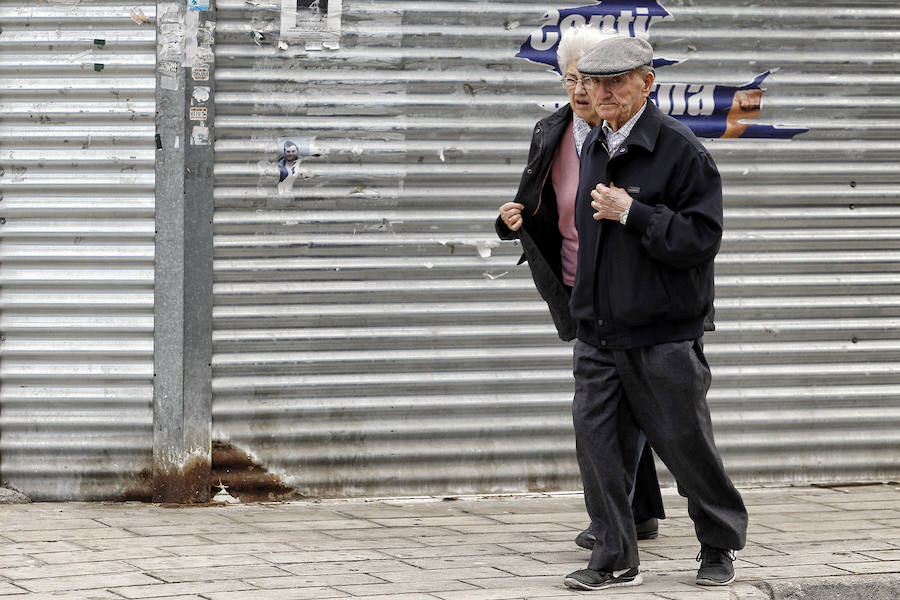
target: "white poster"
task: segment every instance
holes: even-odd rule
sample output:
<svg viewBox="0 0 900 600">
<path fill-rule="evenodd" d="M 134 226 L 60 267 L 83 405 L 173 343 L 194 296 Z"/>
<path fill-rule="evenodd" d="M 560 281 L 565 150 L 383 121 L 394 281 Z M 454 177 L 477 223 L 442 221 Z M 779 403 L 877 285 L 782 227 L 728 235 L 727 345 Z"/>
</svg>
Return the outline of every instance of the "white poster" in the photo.
<svg viewBox="0 0 900 600">
<path fill-rule="evenodd" d="M 342 0 L 282 0 L 280 40 L 284 42 L 297 42 L 313 46 L 319 45 L 326 48 L 338 48 L 340 38 Z"/>
</svg>

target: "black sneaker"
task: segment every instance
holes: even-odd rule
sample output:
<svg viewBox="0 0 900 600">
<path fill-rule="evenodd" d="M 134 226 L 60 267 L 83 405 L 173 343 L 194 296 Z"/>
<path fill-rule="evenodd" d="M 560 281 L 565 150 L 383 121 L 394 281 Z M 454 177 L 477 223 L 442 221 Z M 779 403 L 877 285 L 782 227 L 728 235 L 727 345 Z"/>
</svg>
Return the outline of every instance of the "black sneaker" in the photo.
<svg viewBox="0 0 900 600">
<path fill-rule="evenodd" d="M 564 582 L 567 587 L 575 589 L 593 591 L 616 587 L 623 587 L 636 586 L 642 583 L 642 577 L 637 567 L 633 567 L 618 574 L 590 569 L 577 570 L 565 577 Z"/>
<path fill-rule="evenodd" d="M 703 543 L 696 560 L 702 563 L 695 578 L 698 585 L 711 586 L 724 586 L 734 581 L 735 577 L 733 562 L 735 555 L 731 550 L 715 548 Z"/>
<path fill-rule="evenodd" d="M 643 540 L 656 539 L 658 536 L 658 521 L 655 517 L 636 523 L 637 540 Z M 595 537 L 588 528 L 578 534 L 575 539 L 575 544 L 580 547 L 585 549 L 592 550 L 596 541 Z"/>
</svg>

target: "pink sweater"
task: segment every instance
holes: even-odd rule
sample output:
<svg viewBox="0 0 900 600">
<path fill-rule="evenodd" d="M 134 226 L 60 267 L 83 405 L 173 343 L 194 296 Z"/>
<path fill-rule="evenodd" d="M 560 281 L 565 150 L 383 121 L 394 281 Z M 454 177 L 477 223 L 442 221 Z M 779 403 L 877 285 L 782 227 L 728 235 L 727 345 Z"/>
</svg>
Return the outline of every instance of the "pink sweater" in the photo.
<svg viewBox="0 0 900 600">
<path fill-rule="evenodd" d="M 570 121 L 554 157 L 551 167 L 551 180 L 557 199 L 557 207 L 559 216 L 558 227 L 563 237 L 561 251 L 563 281 L 566 285 L 573 286 L 575 273 L 577 263 L 578 237 L 574 221 L 574 210 L 579 178 L 579 158 L 576 152 L 572 121 Z"/>
</svg>

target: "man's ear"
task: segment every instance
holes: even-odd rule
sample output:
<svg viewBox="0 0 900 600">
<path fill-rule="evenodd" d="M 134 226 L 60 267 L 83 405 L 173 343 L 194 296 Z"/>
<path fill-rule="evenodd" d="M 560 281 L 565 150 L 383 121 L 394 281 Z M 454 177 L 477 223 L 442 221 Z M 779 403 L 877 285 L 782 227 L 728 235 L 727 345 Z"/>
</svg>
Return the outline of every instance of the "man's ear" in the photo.
<svg viewBox="0 0 900 600">
<path fill-rule="evenodd" d="M 643 80 L 643 87 L 642 91 L 645 97 L 649 95 L 649 94 L 652 89 L 655 79 L 655 75 L 652 71 L 648 71 L 642 74 Z"/>
</svg>

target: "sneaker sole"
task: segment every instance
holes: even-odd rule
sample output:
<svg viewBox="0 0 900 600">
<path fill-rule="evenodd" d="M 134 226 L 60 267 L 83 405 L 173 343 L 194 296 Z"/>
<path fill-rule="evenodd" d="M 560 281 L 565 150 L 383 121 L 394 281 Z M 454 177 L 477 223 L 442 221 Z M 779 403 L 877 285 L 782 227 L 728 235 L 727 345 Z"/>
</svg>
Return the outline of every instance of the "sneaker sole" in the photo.
<svg viewBox="0 0 900 600">
<path fill-rule="evenodd" d="M 596 591 L 616 587 L 627 587 L 641 585 L 643 581 L 642 575 L 638 574 L 634 579 L 624 582 L 613 582 L 597 585 L 592 585 L 584 583 L 573 578 L 566 577 L 564 580 L 564 584 L 569 588 L 590 591 Z"/>
<path fill-rule="evenodd" d="M 696 580 L 696 584 L 703 586 L 725 586 L 730 584 L 735 580 L 735 576 L 733 574 L 730 579 L 726 581 L 717 581 L 709 579 L 703 578 L 704 579 L 698 578 Z"/>
</svg>

